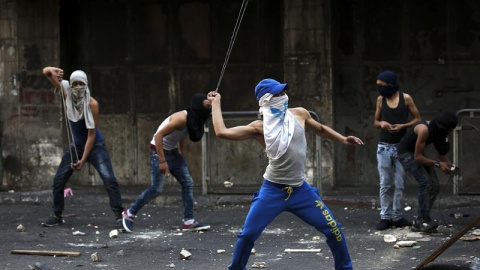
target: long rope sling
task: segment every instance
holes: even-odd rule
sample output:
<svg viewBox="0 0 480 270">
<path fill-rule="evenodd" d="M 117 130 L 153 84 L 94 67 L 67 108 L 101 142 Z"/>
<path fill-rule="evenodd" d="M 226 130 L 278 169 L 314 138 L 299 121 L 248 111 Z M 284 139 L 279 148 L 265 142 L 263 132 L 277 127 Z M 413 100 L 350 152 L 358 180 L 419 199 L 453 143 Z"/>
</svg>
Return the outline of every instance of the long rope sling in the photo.
<svg viewBox="0 0 480 270">
<path fill-rule="evenodd" d="M 237 17 L 237 20 L 232 34 L 228 48 L 222 68 L 219 79 L 217 83 L 216 90 L 214 90 L 218 92 L 225 70 L 227 66 L 230 55 L 239 29 L 246 9 L 249 1 L 252 1 L 250 0 L 243 0 L 239 13 Z"/>
<path fill-rule="evenodd" d="M 64 95 L 64 90 L 63 85 L 61 85 L 59 93 L 62 104 L 63 112 L 63 117 L 65 121 L 65 126 L 67 135 L 68 143 L 70 149 L 69 150 L 71 161 L 71 165 L 75 164 L 79 159 L 77 149 L 75 143 L 73 134 L 68 118 L 67 114 L 66 101 Z M 73 154 L 72 152 L 72 147 L 74 151 L 75 152 Z M 76 159 L 74 161 L 74 154 Z"/>
</svg>

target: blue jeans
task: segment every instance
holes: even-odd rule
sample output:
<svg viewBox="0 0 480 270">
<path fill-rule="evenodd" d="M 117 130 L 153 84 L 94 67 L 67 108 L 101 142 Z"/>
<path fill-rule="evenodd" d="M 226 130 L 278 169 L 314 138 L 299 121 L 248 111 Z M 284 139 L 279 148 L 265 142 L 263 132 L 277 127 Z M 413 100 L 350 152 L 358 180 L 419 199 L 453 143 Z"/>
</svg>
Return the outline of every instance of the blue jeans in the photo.
<svg viewBox="0 0 480 270">
<path fill-rule="evenodd" d="M 398 153 L 398 144 L 388 144 L 380 142 L 377 148 L 377 166 L 380 179 L 380 191 L 379 193 L 381 210 L 380 215 L 382 219 L 397 221 L 403 217 L 403 209 L 405 201 L 405 196 L 406 174 L 404 169 L 398 158 L 397 151 Z"/>
<path fill-rule="evenodd" d="M 111 208 L 117 218 L 121 218 L 121 214 L 123 210 L 122 201 L 118 183 L 114 175 L 110 158 L 103 141 L 94 143 L 93 147 L 86 161 L 92 164 L 99 174 L 102 180 L 108 194 Z M 53 181 L 53 205 L 52 209 L 56 215 L 60 216 L 64 209 L 64 189 L 67 182 L 74 171 L 71 167 L 71 148 L 64 153 Z M 77 152 L 79 158 L 83 156 L 84 149 L 84 145 L 76 145 Z"/>
<path fill-rule="evenodd" d="M 292 213 L 308 224 L 314 227 L 319 231 L 326 236 L 326 241 L 332 252 L 334 259 L 336 270 L 353 269 L 352 263 L 349 254 L 344 236 L 340 228 L 340 223 L 337 222 L 328 208 L 323 202 L 318 194 L 318 190 L 305 183 L 299 187 L 293 187 L 293 191 L 290 195 L 284 188 L 288 186 L 273 183 L 265 179 L 260 189 L 254 194 L 251 207 L 247 215 L 242 231 L 237 235 L 238 239 L 234 249 L 233 258 L 231 263 L 227 268 L 231 270 L 245 270 L 250 254 L 255 242 L 260 236 L 264 229 L 280 214 L 285 210 Z"/>
<path fill-rule="evenodd" d="M 193 205 L 194 201 L 193 196 L 193 181 L 189 172 L 187 164 L 183 156 L 179 153 L 177 148 L 173 150 L 169 151 L 164 150 L 165 156 L 170 172 L 180 184 L 182 188 L 182 198 L 184 210 L 184 220 L 193 219 Z M 129 210 L 135 216 L 139 210 L 150 201 L 156 197 L 162 192 L 166 177 L 165 174 L 162 174 L 159 169 L 159 158 L 157 152 L 151 149 L 150 156 L 151 186 L 140 194 L 134 203 L 131 206 Z"/>
<path fill-rule="evenodd" d="M 432 167 L 422 165 L 418 163 L 414 160 L 414 153 L 404 153 L 399 156 L 400 161 L 403 165 L 406 170 L 414 177 L 419 184 L 418 197 L 418 202 L 419 206 L 418 211 L 418 216 L 425 222 L 431 221 L 430 212 L 433 204 L 434 204 L 436 197 L 439 193 L 440 187 L 438 179 L 434 170 Z"/>
</svg>

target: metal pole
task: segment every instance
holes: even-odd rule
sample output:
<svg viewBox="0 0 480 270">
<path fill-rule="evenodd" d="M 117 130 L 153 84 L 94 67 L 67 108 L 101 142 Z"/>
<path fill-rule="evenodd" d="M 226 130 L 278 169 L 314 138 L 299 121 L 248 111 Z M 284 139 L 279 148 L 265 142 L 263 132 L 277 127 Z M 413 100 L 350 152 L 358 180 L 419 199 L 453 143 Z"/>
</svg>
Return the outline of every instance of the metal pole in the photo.
<svg viewBox="0 0 480 270">
<path fill-rule="evenodd" d="M 205 134 L 202 138 L 202 195 L 207 195 L 208 191 L 208 187 L 209 175 L 209 168 L 208 164 L 209 164 L 208 160 L 209 156 L 207 149 L 208 142 L 207 144 L 207 142 L 209 134 L 209 125 L 210 119 L 205 122 L 204 126 L 204 130 Z"/>
</svg>

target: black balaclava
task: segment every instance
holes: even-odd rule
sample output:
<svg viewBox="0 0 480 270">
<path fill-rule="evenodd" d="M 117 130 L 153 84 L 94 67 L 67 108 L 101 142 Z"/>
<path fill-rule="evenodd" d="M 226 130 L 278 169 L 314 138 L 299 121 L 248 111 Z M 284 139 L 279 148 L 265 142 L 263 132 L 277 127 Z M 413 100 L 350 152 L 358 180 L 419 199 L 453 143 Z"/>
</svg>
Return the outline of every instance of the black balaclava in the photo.
<svg viewBox="0 0 480 270">
<path fill-rule="evenodd" d="M 200 140 L 203 136 L 204 132 L 204 124 L 208 118 L 211 112 L 211 108 L 205 108 L 203 105 L 203 101 L 207 99 L 206 94 L 201 93 L 197 93 L 192 96 L 190 107 L 187 110 L 187 126 L 190 140 L 195 142 Z"/>
<path fill-rule="evenodd" d="M 432 120 L 430 122 L 428 127 L 429 131 L 429 136 L 433 143 L 435 148 L 440 155 L 444 155 L 448 153 L 450 149 L 450 146 L 448 140 L 448 135 L 449 131 L 454 129 L 457 125 L 457 118 L 455 113 L 451 111 L 444 111 L 439 114 Z"/>
<path fill-rule="evenodd" d="M 396 73 L 395 73 L 391 71 L 385 71 L 377 75 L 377 80 L 380 80 L 388 84 L 386 85 L 377 85 L 377 89 L 379 92 L 381 96 L 388 98 L 392 96 L 393 94 L 399 90 L 399 87 Z"/>
</svg>

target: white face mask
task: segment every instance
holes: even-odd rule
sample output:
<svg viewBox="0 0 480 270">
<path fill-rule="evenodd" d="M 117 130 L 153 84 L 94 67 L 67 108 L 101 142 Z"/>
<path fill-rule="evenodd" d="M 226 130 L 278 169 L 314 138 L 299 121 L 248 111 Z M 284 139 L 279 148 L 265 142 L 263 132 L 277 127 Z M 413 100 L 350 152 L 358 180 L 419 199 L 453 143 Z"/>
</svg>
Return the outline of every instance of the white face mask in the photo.
<svg viewBox="0 0 480 270">
<path fill-rule="evenodd" d="M 288 99 L 289 101 L 288 95 L 283 95 L 278 97 L 274 97 L 271 95 L 265 99 L 261 99 L 260 102 L 261 103 L 260 112 L 262 115 L 264 110 L 269 110 L 274 115 L 278 116 L 282 115 L 283 116 L 288 108 Z"/>
<path fill-rule="evenodd" d="M 86 91 L 86 86 L 74 86 L 76 87 L 72 87 L 72 94 L 74 99 L 76 100 L 83 99 L 84 96 Z"/>
</svg>

